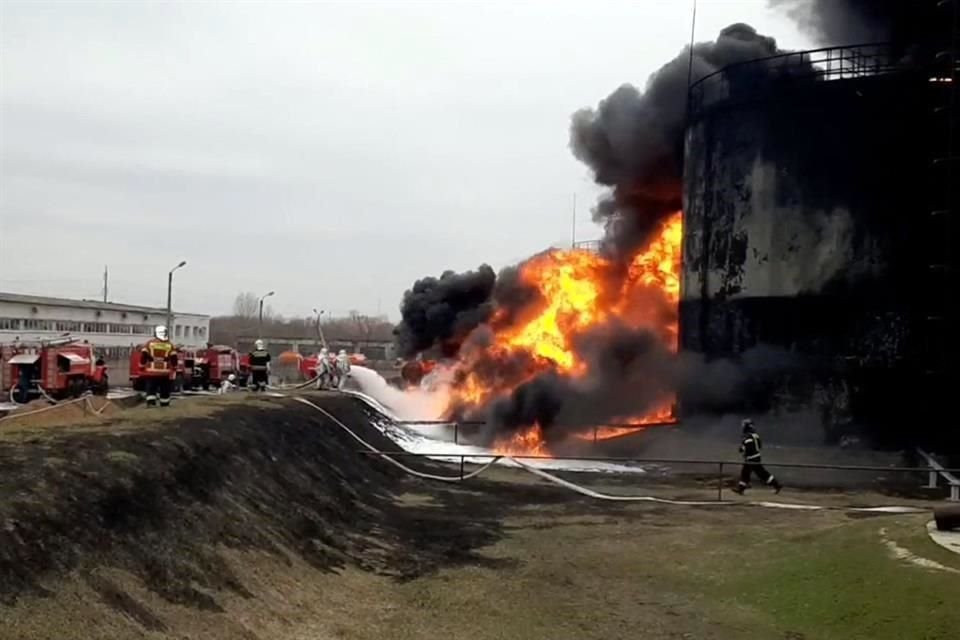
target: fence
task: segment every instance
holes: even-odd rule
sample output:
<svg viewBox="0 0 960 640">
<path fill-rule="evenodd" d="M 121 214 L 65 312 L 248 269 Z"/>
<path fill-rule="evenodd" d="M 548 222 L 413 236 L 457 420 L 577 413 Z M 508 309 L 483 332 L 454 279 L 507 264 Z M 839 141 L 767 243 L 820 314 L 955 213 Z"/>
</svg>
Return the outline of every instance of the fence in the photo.
<svg viewBox="0 0 960 640">
<path fill-rule="evenodd" d="M 362 454 L 389 457 L 408 457 L 458 461 L 460 479 L 465 479 L 465 465 L 486 463 L 498 458 L 511 458 L 519 460 L 542 460 L 621 465 L 635 465 L 641 468 L 648 468 L 667 465 L 671 467 L 692 466 L 716 469 L 709 474 L 716 478 L 716 501 L 722 501 L 726 470 L 735 469 L 739 472 L 744 463 L 738 460 L 659 458 L 604 456 L 571 456 L 491 454 L 465 454 L 410 452 L 404 451 L 373 451 L 364 449 L 357 452 Z M 764 462 L 763 466 L 772 469 L 786 469 L 842 472 L 848 474 L 857 473 L 909 475 L 910 479 L 902 484 L 889 483 L 893 486 L 906 487 L 914 489 L 922 488 L 916 475 L 922 474 L 925 478 L 930 471 L 929 467 L 903 467 L 777 462 Z M 946 473 L 960 473 L 960 469 L 940 469 Z M 562 468 L 553 471 L 565 472 Z"/>
<path fill-rule="evenodd" d="M 639 431 L 653 427 L 672 425 L 677 424 L 676 421 L 663 421 L 643 423 L 634 422 L 616 423 L 607 423 L 593 426 L 590 435 L 582 435 L 578 438 L 583 441 L 591 441 L 595 444 L 614 435 L 625 435 L 624 431 Z M 465 431 L 469 434 L 478 434 L 486 423 L 482 421 L 417 420 L 413 421 L 399 420 L 393 423 L 407 427 L 452 426 L 454 430 L 453 435 L 453 444 L 460 444 L 461 434 Z"/>
<path fill-rule="evenodd" d="M 895 52 L 892 46 L 886 43 L 873 43 L 860 45 L 833 47 L 794 52 L 732 64 L 725 67 L 698 80 L 689 89 L 689 111 L 691 117 L 695 117 L 704 109 L 733 98 L 744 101 L 759 97 L 774 86 L 806 81 L 837 80 L 868 77 L 910 68 Z"/>
</svg>

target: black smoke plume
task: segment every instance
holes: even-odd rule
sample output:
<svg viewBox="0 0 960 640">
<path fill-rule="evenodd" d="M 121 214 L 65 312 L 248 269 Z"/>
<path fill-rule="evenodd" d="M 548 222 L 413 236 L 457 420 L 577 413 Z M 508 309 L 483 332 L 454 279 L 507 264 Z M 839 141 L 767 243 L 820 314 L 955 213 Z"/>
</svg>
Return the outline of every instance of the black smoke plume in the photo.
<svg viewBox="0 0 960 640">
<path fill-rule="evenodd" d="M 597 183 L 612 188 L 609 196 L 600 201 L 594 209 L 594 219 L 605 226 L 604 250 L 613 257 L 628 257 L 645 242 L 662 221 L 681 207 L 684 126 L 686 114 L 688 79 L 696 80 L 729 64 L 774 55 L 780 52 L 773 38 L 759 34 L 749 25 L 738 23 L 724 28 L 715 42 L 702 42 L 694 45 L 692 63 L 688 46 L 650 77 L 644 90 L 626 83 L 600 102 L 596 108 L 584 108 L 573 114 L 570 133 L 570 146 L 574 155 L 592 169 Z"/>
<path fill-rule="evenodd" d="M 884 41 L 905 45 L 921 42 L 937 19 L 937 0 L 769 0 L 769 5 L 782 9 L 823 44 L 828 46 L 853 45 Z"/>
<path fill-rule="evenodd" d="M 543 364 L 527 353 L 491 354 L 484 348 L 492 332 L 525 321 L 528 311 L 539 308 L 537 293 L 524 285 L 516 268 L 505 270 L 495 281 L 489 268 L 481 272 L 420 280 L 403 298 L 403 320 L 396 333 L 402 354 L 409 355 L 441 344 L 468 354 L 472 374 L 496 388 L 513 388 L 509 395 L 460 417 L 486 419 L 494 434 L 538 423 L 548 438 L 562 437 L 568 430 L 641 415 L 679 392 L 686 407 L 708 409 L 720 406 L 736 396 L 749 374 L 744 362 L 706 362 L 693 355 L 672 353 L 660 334 L 608 322 L 578 336 L 572 349 L 586 366 L 587 374 L 571 376 Z M 735 24 L 723 29 L 715 42 L 702 42 L 686 49 L 651 76 L 643 91 L 632 85 L 623 85 L 593 108 L 585 108 L 572 115 L 569 144 L 574 154 L 591 168 L 598 183 L 610 188 L 609 196 L 596 205 L 593 217 L 604 226 L 603 252 L 616 262 L 609 276 L 619 282 L 626 263 L 668 217 L 681 208 L 682 159 L 688 83 L 731 64 L 781 53 L 773 38 L 759 34 L 747 24 Z M 662 321 L 652 325 L 675 324 L 677 309 L 661 291 L 654 290 L 631 302 L 655 313 Z M 760 65 L 752 73 L 767 73 Z"/>
<path fill-rule="evenodd" d="M 492 308 L 491 298 L 496 280 L 496 275 L 491 267 L 485 264 L 476 270 L 458 274 L 452 271 L 445 271 L 439 278 L 426 277 L 415 282 L 412 288 L 405 292 L 401 306 L 401 321 L 394 331 L 396 343 L 401 357 L 408 357 L 437 348 L 443 356 L 450 357 L 456 354 L 463 340 L 478 326 L 489 319 Z"/>
<path fill-rule="evenodd" d="M 734 359 L 708 361 L 698 354 L 672 353 L 654 333 L 621 327 L 606 326 L 579 337 L 575 348 L 589 364 L 586 377 L 570 377 L 551 369 L 520 385 L 508 396 L 500 398 L 471 418 L 486 419 L 489 428 L 488 437 L 491 441 L 505 431 L 522 430 L 535 423 L 540 426 L 547 442 L 556 442 L 590 427 L 624 421 L 655 409 L 671 394 L 679 394 L 687 414 L 720 412 L 735 409 L 758 382 L 765 382 L 806 365 L 784 350 L 762 345 L 747 350 Z M 522 355 L 506 367 L 522 369 Z"/>
</svg>

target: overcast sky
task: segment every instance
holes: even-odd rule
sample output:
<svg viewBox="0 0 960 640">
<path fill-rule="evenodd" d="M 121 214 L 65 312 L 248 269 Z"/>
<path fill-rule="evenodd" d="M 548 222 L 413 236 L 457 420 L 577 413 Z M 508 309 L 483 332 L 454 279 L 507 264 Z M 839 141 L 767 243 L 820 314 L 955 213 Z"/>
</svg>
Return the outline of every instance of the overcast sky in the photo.
<svg viewBox="0 0 960 640">
<path fill-rule="evenodd" d="M 577 193 L 579 238 L 598 236 L 588 211 L 599 191 L 567 148 L 569 117 L 575 109 L 596 103 L 623 82 L 641 83 L 690 39 L 690 2 L 683 0 L 544 2 L 159 3 L 131 0 L 108 3 L 1 1 L 0 11 L 0 290 L 73 297 L 100 297 L 103 266 L 109 264 L 112 301 L 165 305 L 167 271 L 183 258 L 189 262 L 175 279 L 175 306 L 186 311 L 225 313 L 239 291 L 276 292 L 272 306 L 285 315 L 307 315 L 317 306 L 337 312 L 387 313 L 396 320 L 402 292 L 421 276 L 488 263 L 498 269 L 552 244 L 570 242 L 572 195 Z M 789 48 L 812 46 L 790 21 L 766 8 L 766 0 L 700 0 L 696 37 L 711 40 L 728 23 L 745 20 Z"/>
</svg>

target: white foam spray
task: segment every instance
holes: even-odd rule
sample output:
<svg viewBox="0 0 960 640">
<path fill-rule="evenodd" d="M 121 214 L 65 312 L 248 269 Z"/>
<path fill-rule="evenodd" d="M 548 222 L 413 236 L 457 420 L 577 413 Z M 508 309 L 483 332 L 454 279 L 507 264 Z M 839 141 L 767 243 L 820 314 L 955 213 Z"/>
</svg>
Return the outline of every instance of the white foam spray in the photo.
<svg viewBox="0 0 960 640">
<path fill-rule="evenodd" d="M 359 397 L 385 416 L 384 420 L 374 420 L 372 424 L 406 451 L 427 455 L 438 460 L 459 462 L 461 456 L 465 456 L 465 462 L 472 464 L 485 464 L 493 452 L 483 447 L 454 443 L 454 427 L 449 424 L 420 424 L 416 422 L 441 420 L 449 398 L 449 371 L 435 371 L 425 383 L 424 388 L 401 390 L 394 387 L 375 371 L 366 367 L 353 366 L 351 372 L 353 389 L 347 391 Z M 526 460 L 528 465 L 543 469 L 617 473 L 645 473 L 641 466 L 577 460 L 545 460 Z M 517 466 L 511 460 L 501 460 L 500 465 Z"/>
<path fill-rule="evenodd" d="M 405 390 L 398 389 L 389 384 L 380 374 L 373 370 L 362 366 L 353 366 L 350 373 L 359 391 L 371 397 L 388 409 L 390 414 L 403 421 L 413 421 L 420 420 L 429 421 L 442 419 L 443 413 L 448 404 L 449 397 L 448 386 L 438 385 L 432 389 L 417 388 Z"/>
</svg>

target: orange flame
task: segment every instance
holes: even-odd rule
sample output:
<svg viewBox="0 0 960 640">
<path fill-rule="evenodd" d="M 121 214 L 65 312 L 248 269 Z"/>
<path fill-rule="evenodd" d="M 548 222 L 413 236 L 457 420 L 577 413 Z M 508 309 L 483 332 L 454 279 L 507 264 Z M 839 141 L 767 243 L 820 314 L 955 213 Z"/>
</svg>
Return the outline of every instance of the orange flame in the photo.
<svg viewBox="0 0 960 640">
<path fill-rule="evenodd" d="M 654 330 L 674 352 L 678 346 L 678 314 L 682 225 L 682 213 L 676 212 L 662 226 L 650 242 L 632 258 L 624 276 L 621 267 L 596 253 L 584 250 L 551 250 L 530 259 L 520 267 L 519 278 L 522 283 L 539 293 L 539 303 L 524 318 L 507 318 L 503 309 L 495 312 L 490 324 L 493 331 L 492 342 L 481 351 L 464 354 L 458 367 L 459 377 L 452 394 L 451 407 L 470 409 L 483 406 L 550 368 L 568 376 L 581 377 L 587 373 L 587 364 L 580 359 L 573 347 L 575 339 L 591 327 L 613 320 L 632 328 Z M 495 443 L 496 453 L 548 453 L 540 425 L 535 424 L 511 437 Z M 475 366 L 480 357 L 505 360 L 519 354 L 526 355 L 529 364 L 525 370 L 497 372 L 495 379 L 480 374 Z M 672 420 L 673 397 L 667 397 L 648 414 L 628 419 L 632 423 L 656 424 Z M 598 427 L 595 439 L 604 439 L 637 431 L 635 427 Z M 594 439 L 594 430 L 590 429 L 579 436 L 585 439 Z"/>
</svg>

